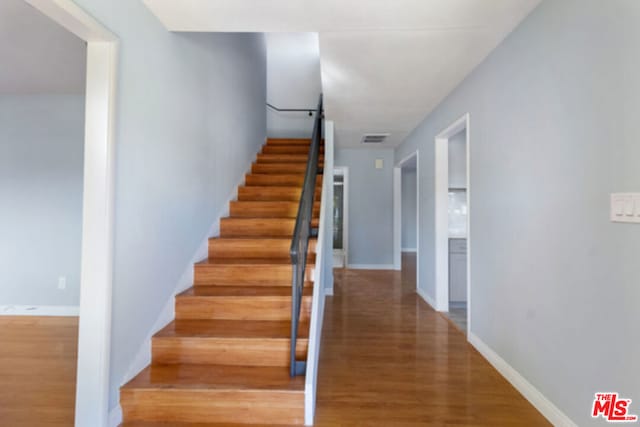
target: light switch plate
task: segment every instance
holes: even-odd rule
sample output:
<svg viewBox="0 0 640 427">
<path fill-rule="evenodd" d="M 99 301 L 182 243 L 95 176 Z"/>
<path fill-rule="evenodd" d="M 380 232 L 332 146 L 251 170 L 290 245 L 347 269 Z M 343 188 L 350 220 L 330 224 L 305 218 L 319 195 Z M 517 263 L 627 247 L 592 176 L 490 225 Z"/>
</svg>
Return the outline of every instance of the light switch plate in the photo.
<svg viewBox="0 0 640 427">
<path fill-rule="evenodd" d="M 384 165 L 384 163 L 383 159 L 376 159 L 375 161 L 375 165 L 376 169 L 383 169 Z"/>
<path fill-rule="evenodd" d="M 640 223 L 640 193 L 611 193 L 610 214 L 610 218 L 612 222 L 633 223 Z"/>
</svg>

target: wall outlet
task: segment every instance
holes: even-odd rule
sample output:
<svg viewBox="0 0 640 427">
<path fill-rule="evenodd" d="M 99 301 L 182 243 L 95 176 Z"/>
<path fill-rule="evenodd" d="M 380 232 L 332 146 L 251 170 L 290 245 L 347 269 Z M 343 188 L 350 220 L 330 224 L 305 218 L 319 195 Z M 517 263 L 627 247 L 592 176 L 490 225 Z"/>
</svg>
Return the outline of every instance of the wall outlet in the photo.
<svg viewBox="0 0 640 427">
<path fill-rule="evenodd" d="M 60 276 L 58 280 L 58 289 L 61 290 L 65 290 L 66 288 L 66 277 L 64 276 Z"/>
</svg>

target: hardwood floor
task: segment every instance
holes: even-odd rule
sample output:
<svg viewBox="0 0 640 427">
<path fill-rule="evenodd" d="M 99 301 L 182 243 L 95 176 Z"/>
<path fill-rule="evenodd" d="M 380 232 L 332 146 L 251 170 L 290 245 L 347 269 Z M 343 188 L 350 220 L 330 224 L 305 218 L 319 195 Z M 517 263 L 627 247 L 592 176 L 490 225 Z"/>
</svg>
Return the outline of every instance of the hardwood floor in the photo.
<svg viewBox="0 0 640 427">
<path fill-rule="evenodd" d="M 78 318 L 64 317 L 4 317 L 0 318 L 0 426 L 15 427 L 73 427 L 74 415 L 77 350 Z"/>
<path fill-rule="evenodd" d="M 445 318 L 431 309 L 415 294 L 414 259 L 404 258 L 405 272 L 348 270 L 335 270 L 335 297 L 327 297 L 319 374 L 318 397 L 315 423 L 316 427 L 385 426 L 545 426 L 550 424 L 468 344 L 464 336 Z M 23 427 L 68 427 L 73 425 L 77 339 L 77 318 L 0 317 L 0 426 Z M 229 366 L 214 372 L 210 366 L 193 365 L 181 370 L 181 375 L 198 383 L 215 382 L 220 388 L 220 379 L 224 378 L 224 387 L 228 388 L 244 377 L 235 371 L 247 369 Z M 292 383 L 275 368 L 252 368 L 260 371 L 261 375 L 249 375 L 256 383 L 254 389 L 271 387 L 278 381 L 284 381 L 287 390 L 303 388 L 302 377 Z M 188 424 L 133 421 L 125 426 L 206 427 L 232 426 L 228 424 Z M 176 366 L 167 365 L 154 373 L 156 383 L 173 377 Z M 148 369 L 137 381 L 144 382 L 152 372 Z"/>
<path fill-rule="evenodd" d="M 466 342 L 466 338 L 445 318 L 431 309 L 415 292 L 415 255 L 403 259 L 403 272 L 351 270 L 335 269 L 335 297 L 327 297 L 325 312 L 319 371 L 318 396 L 315 425 L 319 427 L 342 426 L 423 426 L 427 425 L 488 426 L 546 426 L 550 424 L 525 399 Z"/>
</svg>

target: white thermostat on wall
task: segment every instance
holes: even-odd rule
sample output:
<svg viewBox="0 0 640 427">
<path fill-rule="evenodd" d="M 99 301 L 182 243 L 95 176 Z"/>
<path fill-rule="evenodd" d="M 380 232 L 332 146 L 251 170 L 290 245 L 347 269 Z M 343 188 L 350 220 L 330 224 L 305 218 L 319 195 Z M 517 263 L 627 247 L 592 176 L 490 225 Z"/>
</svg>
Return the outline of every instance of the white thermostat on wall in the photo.
<svg viewBox="0 0 640 427">
<path fill-rule="evenodd" d="M 631 223 L 640 223 L 640 193 L 613 193 L 611 195 L 610 218 L 612 222 Z"/>
</svg>

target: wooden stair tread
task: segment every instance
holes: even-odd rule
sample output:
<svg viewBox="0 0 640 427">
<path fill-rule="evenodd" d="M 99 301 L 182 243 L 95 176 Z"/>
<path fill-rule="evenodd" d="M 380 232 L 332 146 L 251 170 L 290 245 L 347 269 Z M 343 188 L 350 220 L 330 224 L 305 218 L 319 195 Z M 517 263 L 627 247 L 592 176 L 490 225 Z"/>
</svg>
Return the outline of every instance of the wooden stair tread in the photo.
<svg viewBox="0 0 640 427">
<path fill-rule="evenodd" d="M 278 243 L 284 240 L 290 242 L 292 240 L 285 237 L 277 236 L 268 236 L 266 237 L 210 237 L 208 241 L 215 240 L 225 240 L 232 241 L 237 240 L 241 242 L 244 241 L 258 240 L 266 242 L 274 241 Z M 254 218 L 257 219 L 281 219 L 279 218 Z M 254 219 L 252 218 L 233 218 L 236 219 Z M 308 240 L 316 240 L 316 237 L 313 237 Z M 284 220 L 290 219 L 288 218 L 281 218 Z"/>
<path fill-rule="evenodd" d="M 246 185 L 261 186 L 280 186 L 282 185 L 287 186 L 291 185 L 302 186 L 304 182 L 305 173 L 272 173 L 268 174 L 260 173 L 249 173 L 245 175 L 245 181 Z M 323 179 L 323 174 L 318 174 L 316 178 L 316 183 L 322 183 Z"/>
<path fill-rule="evenodd" d="M 257 162 L 252 164 L 251 171 L 252 173 L 261 174 L 270 174 L 268 173 L 281 174 L 285 173 L 288 174 L 293 174 L 297 173 L 301 174 L 305 174 L 307 166 L 306 163 L 271 163 Z M 321 170 L 323 166 L 322 162 L 318 165 Z"/>
<path fill-rule="evenodd" d="M 311 138 L 267 138 L 267 145 L 298 145 L 296 146 L 305 145 L 311 145 Z"/>
<path fill-rule="evenodd" d="M 213 320 L 191 319 L 179 319 L 171 322 L 166 326 L 155 334 L 153 338 L 186 337 L 192 337 L 209 338 L 213 337 L 222 338 L 290 339 L 291 335 L 291 321 L 267 321 L 245 320 Z M 300 323 L 298 337 L 301 338 L 308 338 L 309 328 L 309 323 Z"/>
<path fill-rule="evenodd" d="M 238 258 L 251 259 L 278 259 L 285 258 L 290 259 L 291 238 L 286 237 L 215 237 L 208 240 L 209 257 L 217 260 Z M 313 255 L 315 252 L 317 244 L 317 238 L 309 238 L 308 254 Z"/>
<path fill-rule="evenodd" d="M 170 422 L 137 421 L 131 421 L 120 424 L 120 427 L 249 427 L 298 427 L 290 424 L 286 425 L 280 424 L 252 424 L 220 423 L 192 423 Z"/>
<path fill-rule="evenodd" d="M 236 221 L 241 221 L 246 220 L 248 225 L 250 221 L 287 221 L 292 220 L 294 225 L 296 218 L 286 217 L 262 217 L 240 216 L 235 217 L 232 216 L 221 219 L 221 220 Z M 319 219 L 317 215 L 312 219 L 312 226 L 316 228 L 319 226 Z M 259 238 L 266 237 L 264 238 L 275 237 L 277 236 L 262 236 Z M 249 236 L 249 238 L 253 238 L 253 236 Z M 280 235 L 276 237 L 281 237 Z M 289 235 L 286 236 L 289 237 Z"/>
<path fill-rule="evenodd" d="M 272 241 L 280 242 L 281 241 L 290 241 L 292 240 L 284 237 L 266 237 L 262 238 L 242 237 L 210 237 L 209 241 L 215 240 L 236 241 L 234 240 L 241 241 L 250 241 L 254 240 L 267 242 Z M 241 219 L 245 220 L 250 218 L 234 218 L 237 219 Z M 272 218 L 264 218 L 265 220 L 270 219 L 274 219 Z M 261 218 L 256 218 L 259 219 Z"/>
<path fill-rule="evenodd" d="M 123 391 L 139 389 L 172 389 L 243 390 L 285 391 L 295 393 L 304 393 L 305 382 L 304 377 L 298 377 L 290 378 L 287 367 L 267 367 L 245 366 L 212 365 L 176 364 L 174 365 L 150 365 L 128 383 L 122 387 Z"/>
<path fill-rule="evenodd" d="M 197 266 L 224 265 L 242 265 L 251 266 L 256 265 L 260 266 L 267 265 L 291 265 L 291 260 L 288 256 L 287 258 L 217 258 L 213 259 L 209 258 L 196 263 Z M 307 258 L 307 264 L 313 264 L 315 260 L 314 254 L 309 254 Z"/>
<path fill-rule="evenodd" d="M 297 215 L 299 205 L 299 201 L 281 200 L 242 200 L 238 201 L 231 201 L 232 204 L 246 208 L 259 207 L 294 207 L 296 212 L 291 212 L 295 215 Z M 319 206 L 320 208 L 319 200 L 314 200 L 314 207 L 319 213 Z M 256 214 L 253 218 L 269 218 L 260 216 L 260 214 Z M 290 218 L 287 216 L 282 216 L 282 218 Z"/>
<path fill-rule="evenodd" d="M 268 185 L 270 186 L 248 185 L 241 186 L 238 188 L 245 189 L 255 189 L 263 191 L 273 191 L 277 192 L 290 191 L 292 192 L 297 191 L 301 192 L 304 185 L 300 184 L 301 185 L 286 185 L 274 186 Z M 320 186 L 318 182 L 316 186 L 316 191 Z"/>
<path fill-rule="evenodd" d="M 257 162 L 262 163 L 301 163 L 306 164 L 308 161 L 308 154 L 290 154 L 280 153 L 276 154 L 268 153 L 262 153 L 257 155 Z M 319 164 L 324 162 L 324 155 L 320 153 L 318 160 Z"/>
<path fill-rule="evenodd" d="M 221 219 L 221 229 L 225 232 L 224 228 L 228 226 L 234 228 L 230 233 L 238 235 L 225 235 L 220 237 L 238 238 L 242 237 L 253 238 L 259 238 L 263 237 L 270 238 L 276 237 L 270 229 L 277 228 L 285 231 L 279 231 L 277 237 L 281 237 L 291 239 L 296 220 L 295 218 L 261 217 L 227 217 Z M 319 227 L 319 221 L 315 217 L 312 221 L 312 227 Z M 248 227 L 255 227 L 256 231 L 249 231 Z"/>
<path fill-rule="evenodd" d="M 287 237 L 213 237 L 209 239 L 209 242 L 221 242 L 225 243 L 252 244 L 275 245 L 286 243 L 291 244 L 291 238 Z M 317 242 L 317 238 L 312 236 L 309 240 L 310 246 Z"/>
<path fill-rule="evenodd" d="M 302 186 L 242 186 L 238 188 L 238 201 L 290 201 L 299 202 L 303 190 Z M 319 201 L 322 193 L 322 187 L 321 183 L 316 183 L 314 194 L 315 201 Z"/>
<path fill-rule="evenodd" d="M 310 145 L 304 145 L 263 145 L 261 153 L 264 154 L 303 154 L 308 155 L 309 153 Z M 324 146 L 320 146 L 320 153 L 324 155 Z"/>
<path fill-rule="evenodd" d="M 234 201 L 230 203 L 230 217 L 259 218 L 296 218 L 299 210 L 299 202 L 295 201 Z M 313 218 L 318 218 L 320 213 L 320 201 L 314 201 L 313 212 Z"/>
<path fill-rule="evenodd" d="M 279 286 L 259 286 L 255 287 L 249 286 L 216 286 L 214 287 L 192 287 L 177 295 L 177 297 L 231 297 L 235 296 L 244 297 L 248 296 L 255 297 L 291 297 L 291 288 Z M 306 282 L 303 288 L 303 296 L 311 296 L 313 293 L 313 282 Z"/>
</svg>

